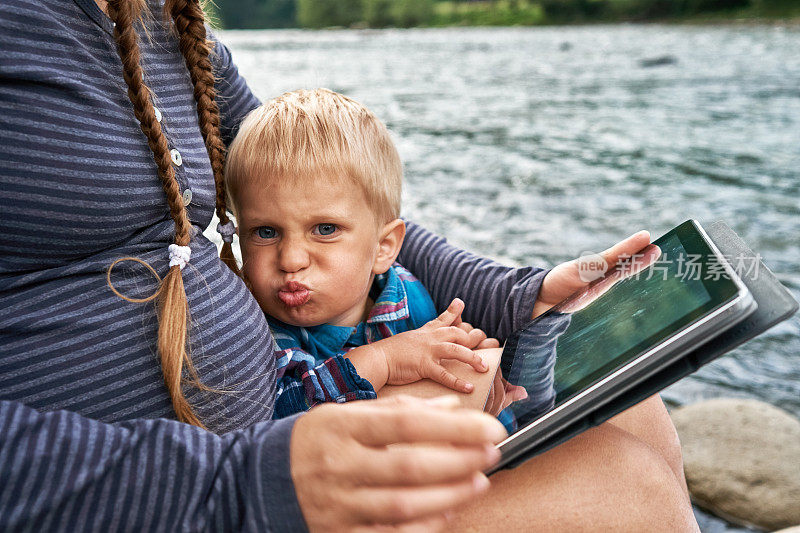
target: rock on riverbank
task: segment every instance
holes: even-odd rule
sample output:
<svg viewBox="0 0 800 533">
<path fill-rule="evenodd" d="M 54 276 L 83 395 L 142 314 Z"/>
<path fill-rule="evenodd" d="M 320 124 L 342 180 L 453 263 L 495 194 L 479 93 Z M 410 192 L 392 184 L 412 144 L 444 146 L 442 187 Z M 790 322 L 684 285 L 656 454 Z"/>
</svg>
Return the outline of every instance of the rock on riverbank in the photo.
<svg viewBox="0 0 800 533">
<path fill-rule="evenodd" d="M 690 405 L 674 410 L 671 414 L 681 440 L 687 481 L 694 503 L 731 522 L 773 530 L 800 524 L 800 420 L 774 406 L 754 400 L 718 399 Z"/>
</svg>

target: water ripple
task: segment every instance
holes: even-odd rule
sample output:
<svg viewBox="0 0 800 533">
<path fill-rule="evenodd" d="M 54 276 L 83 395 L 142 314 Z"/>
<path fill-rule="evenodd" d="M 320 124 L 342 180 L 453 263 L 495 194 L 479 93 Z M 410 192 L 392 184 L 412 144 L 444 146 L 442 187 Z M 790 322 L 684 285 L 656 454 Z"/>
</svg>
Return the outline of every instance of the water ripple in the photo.
<svg viewBox="0 0 800 533">
<path fill-rule="evenodd" d="M 551 265 L 590 250 L 599 250 L 643 227 L 658 235 L 690 217 L 706 223 L 723 218 L 759 253 L 774 272 L 800 299 L 800 31 L 796 28 L 643 26 L 623 25 L 590 27 L 357 31 L 296 31 L 222 32 L 240 68 L 257 94 L 264 99 L 290 89 L 326 86 L 347 93 L 371 107 L 393 131 L 406 168 L 405 213 L 464 247 L 517 264 Z M 709 365 L 664 392 L 670 403 L 683 403 L 720 395 L 762 399 L 800 415 L 800 317 L 796 317 Z M 640 60 L 667 56 L 674 60 L 670 64 L 646 69 Z"/>
</svg>

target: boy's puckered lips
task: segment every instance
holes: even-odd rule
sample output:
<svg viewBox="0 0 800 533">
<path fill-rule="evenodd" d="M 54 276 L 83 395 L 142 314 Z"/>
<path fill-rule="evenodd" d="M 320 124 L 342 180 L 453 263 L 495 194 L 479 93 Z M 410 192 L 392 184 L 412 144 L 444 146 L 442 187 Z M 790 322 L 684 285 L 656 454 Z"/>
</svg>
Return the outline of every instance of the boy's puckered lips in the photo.
<svg viewBox="0 0 800 533">
<path fill-rule="evenodd" d="M 305 304 L 310 299 L 311 295 L 307 286 L 295 281 L 289 281 L 280 288 L 277 295 L 280 300 L 288 307 L 296 307 Z"/>
</svg>

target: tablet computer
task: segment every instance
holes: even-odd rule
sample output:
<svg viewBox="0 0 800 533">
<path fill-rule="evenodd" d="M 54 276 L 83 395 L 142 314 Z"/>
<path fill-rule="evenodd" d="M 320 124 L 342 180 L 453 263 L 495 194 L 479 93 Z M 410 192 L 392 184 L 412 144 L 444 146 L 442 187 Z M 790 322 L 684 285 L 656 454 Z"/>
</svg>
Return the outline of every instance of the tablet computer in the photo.
<svg viewBox="0 0 800 533">
<path fill-rule="evenodd" d="M 492 471 L 513 465 L 548 448 L 541 444 L 564 441 L 565 431 L 578 426 L 587 429 L 596 423 L 595 413 L 637 386 L 647 382 L 701 344 L 740 323 L 756 310 L 757 304 L 749 290 L 699 223 L 689 220 L 672 230 L 626 261 L 620 263 L 605 274 L 510 336 L 503 348 L 499 370 L 510 384 L 525 388 L 528 398 L 510 404 L 505 413 L 511 435 L 498 445 L 502 453 L 502 460 Z M 647 392 L 654 394 L 664 385 Z"/>
</svg>

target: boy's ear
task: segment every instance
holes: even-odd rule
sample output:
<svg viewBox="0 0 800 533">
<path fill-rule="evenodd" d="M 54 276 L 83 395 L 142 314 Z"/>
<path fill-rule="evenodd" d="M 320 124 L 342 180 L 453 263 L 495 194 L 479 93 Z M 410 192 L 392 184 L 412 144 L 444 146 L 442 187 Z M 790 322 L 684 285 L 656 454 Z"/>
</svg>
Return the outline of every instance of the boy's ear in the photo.
<svg viewBox="0 0 800 533">
<path fill-rule="evenodd" d="M 405 236 L 406 228 L 403 220 L 398 218 L 391 221 L 384 225 L 380 232 L 379 237 L 378 252 L 372 270 L 376 275 L 385 273 L 395 261 L 400 251 Z"/>
</svg>

